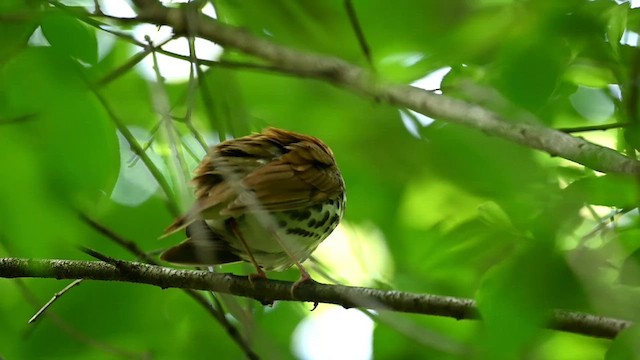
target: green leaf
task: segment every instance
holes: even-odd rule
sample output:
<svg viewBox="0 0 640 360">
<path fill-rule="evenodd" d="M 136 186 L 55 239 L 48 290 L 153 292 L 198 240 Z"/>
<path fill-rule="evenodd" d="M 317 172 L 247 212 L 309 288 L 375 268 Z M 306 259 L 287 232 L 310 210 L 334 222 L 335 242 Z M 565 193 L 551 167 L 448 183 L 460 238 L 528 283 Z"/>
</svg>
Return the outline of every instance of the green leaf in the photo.
<svg viewBox="0 0 640 360">
<path fill-rule="evenodd" d="M 54 48 L 71 57 L 76 58 L 89 64 L 96 64 L 98 59 L 97 43 L 95 31 L 77 19 L 58 9 L 52 9 L 47 12 L 42 20 L 41 25 L 43 33 L 52 46 Z"/>
<path fill-rule="evenodd" d="M 486 274 L 477 298 L 479 310 L 483 319 L 484 335 L 479 340 L 487 359 L 508 359 L 517 358 L 526 353 L 527 346 L 538 340 L 551 315 L 551 310 L 555 308 L 575 308 L 581 292 L 563 258 L 549 247 L 533 243 L 529 246 L 525 246 L 520 252 Z"/>
<path fill-rule="evenodd" d="M 608 360 L 628 360 L 640 358 L 640 342 L 637 340 L 640 336 L 640 326 L 635 325 L 623 331 L 615 338 L 606 354 L 605 359 Z"/>
<path fill-rule="evenodd" d="M 634 286 L 640 286 L 640 249 L 635 251 L 625 259 L 620 269 L 619 278 L 620 283 L 627 285 Z"/>
<path fill-rule="evenodd" d="M 620 208 L 627 208 L 636 206 L 639 194 L 637 182 L 632 178 L 620 175 L 611 174 L 607 175 L 590 177 L 575 181 L 564 190 L 569 194 L 577 196 L 582 199 L 588 204 L 608 206 L 612 206 Z"/>
<path fill-rule="evenodd" d="M 48 174 L 41 168 L 38 149 L 32 147 L 25 143 L 21 133 L 15 124 L 0 126 L 0 153 L 12 155 L 5 156 L 0 164 L 0 217 L 0 250 L 5 248 L 3 241 L 7 241 L 7 255 L 26 257 L 44 257 L 48 254 L 62 255 L 61 248 L 65 247 L 62 243 L 51 241 L 53 238 L 69 240 L 74 239 L 77 234 L 71 223 L 77 216 L 61 205 L 56 196 L 47 185 Z"/>
<path fill-rule="evenodd" d="M 568 80 L 578 85 L 596 88 L 606 88 L 608 85 L 617 82 L 610 68 L 594 64 L 582 63 L 578 63 L 571 66 L 567 69 L 564 76 Z"/>
<path fill-rule="evenodd" d="M 559 39 L 543 39 L 529 39 L 525 41 L 520 39 L 504 46 L 502 53 L 499 57 L 495 83 L 497 87 L 507 98 L 525 109 L 536 112 L 547 102 L 557 85 L 563 70 L 565 58 L 570 49 Z"/>
<path fill-rule="evenodd" d="M 0 16 L 5 16 L 9 19 L 16 18 L 12 21 L 0 21 L 0 50 L 0 64 L 2 64 L 18 51 L 18 50 L 26 45 L 30 36 L 37 27 L 37 21 L 40 14 L 39 8 L 35 8 L 26 1 L 18 0 L 5 0 L 0 2 Z"/>
<path fill-rule="evenodd" d="M 15 115 L 32 115 L 29 119 L 13 125 L 16 129 L 19 141 L 25 146 L 35 150 L 39 160 L 38 167 L 46 174 L 45 179 L 52 192 L 74 206 L 94 202 L 104 194 L 109 194 L 115 183 L 119 167 L 118 145 L 115 128 L 98 101 L 81 80 L 79 65 L 49 48 L 32 48 L 13 58 L 0 72 L 0 84 L 12 84 L 2 88 L 0 103 L 4 103 L 2 110 Z"/>
<path fill-rule="evenodd" d="M 617 53 L 620 45 L 620 41 L 627 27 L 627 23 L 628 15 L 630 8 L 630 2 L 625 2 L 611 7 L 610 14 L 607 30 L 607 36 L 608 42 L 611 46 L 615 53 Z"/>
</svg>

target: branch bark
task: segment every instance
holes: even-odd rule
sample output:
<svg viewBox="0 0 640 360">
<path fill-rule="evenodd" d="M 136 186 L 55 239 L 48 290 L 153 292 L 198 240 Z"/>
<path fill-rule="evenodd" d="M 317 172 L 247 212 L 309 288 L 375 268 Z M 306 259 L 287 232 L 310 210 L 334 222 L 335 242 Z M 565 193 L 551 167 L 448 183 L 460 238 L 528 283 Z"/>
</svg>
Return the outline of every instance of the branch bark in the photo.
<svg viewBox="0 0 640 360">
<path fill-rule="evenodd" d="M 283 72 L 303 77 L 319 79 L 349 90 L 376 101 L 382 101 L 394 106 L 411 109 L 431 117 L 471 127 L 491 135 L 579 163 L 597 171 L 633 175 L 640 176 L 640 163 L 613 150 L 538 124 L 508 120 L 493 112 L 482 107 L 442 95 L 436 95 L 424 90 L 407 85 L 392 83 L 380 80 L 368 71 L 338 58 L 300 51 L 285 47 L 251 34 L 244 30 L 221 23 L 204 15 L 190 11 L 189 7 L 175 8 L 167 8 L 152 0 L 134 1 L 139 8 L 138 17 L 127 21 L 148 23 L 172 27 L 176 34 L 194 36 L 210 40 L 228 49 L 235 49 L 263 60 Z"/>
<path fill-rule="evenodd" d="M 99 280 L 138 283 L 153 285 L 163 288 L 177 288 L 213 291 L 251 298 L 266 304 L 277 300 L 288 301 L 302 301 L 340 305 L 346 308 L 358 307 L 381 311 L 393 311 L 449 317 L 457 319 L 479 319 L 475 300 L 424 294 L 416 294 L 398 291 L 387 291 L 368 288 L 314 283 L 304 283 L 297 287 L 294 294 L 290 293 L 293 283 L 283 281 L 255 279 L 251 283 L 247 277 L 228 274 L 220 274 L 194 270 L 183 270 L 120 260 L 113 263 L 94 261 L 17 259 L 19 258 L 0 258 L 0 278 L 21 278 L 25 277 L 42 278 Z M 603 338 L 614 338 L 621 331 L 632 325 L 628 321 L 573 312 L 554 311 L 549 327 L 557 330 Z"/>
</svg>

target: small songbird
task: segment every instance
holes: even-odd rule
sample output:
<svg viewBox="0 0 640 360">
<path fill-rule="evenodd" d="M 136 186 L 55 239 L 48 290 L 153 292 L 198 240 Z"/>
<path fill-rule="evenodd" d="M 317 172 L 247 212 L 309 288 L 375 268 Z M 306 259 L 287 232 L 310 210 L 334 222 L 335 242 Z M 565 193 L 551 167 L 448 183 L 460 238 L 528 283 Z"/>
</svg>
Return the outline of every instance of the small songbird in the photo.
<svg viewBox="0 0 640 360">
<path fill-rule="evenodd" d="M 194 181 L 196 201 L 191 210 L 168 227 L 167 234 L 186 228 L 188 238 L 181 243 L 168 249 L 161 255 L 161 259 L 175 264 L 204 265 L 216 265 L 240 261 L 251 262 L 256 269 L 258 277 L 265 277 L 264 270 L 282 271 L 294 265 L 299 268 L 301 277 L 298 283 L 311 279 L 308 273 L 301 264 L 336 227 L 343 216 L 346 198 L 344 182 L 331 150 L 319 139 L 309 136 L 275 128 L 268 128 L 261 133 L 226 141 L 212 147 L 195 171 Z"/>
</svg>

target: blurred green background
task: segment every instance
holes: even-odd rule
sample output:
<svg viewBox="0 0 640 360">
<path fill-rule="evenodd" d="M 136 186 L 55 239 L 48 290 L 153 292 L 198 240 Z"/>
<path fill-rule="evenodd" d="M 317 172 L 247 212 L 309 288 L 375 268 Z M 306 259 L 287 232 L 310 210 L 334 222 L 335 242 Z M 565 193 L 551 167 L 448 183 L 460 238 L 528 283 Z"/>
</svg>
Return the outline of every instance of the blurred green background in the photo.
<svg viewBox="0 0 640 360">
<path fill-rule="evenodd" d="M 322 305 L 312 313 L 310 304 L 280 303 L 268 308 L 243 298 L 236 301 L 250 312 L 251 321 L 235 322 L 263 358 L 326 358 L 330 358 L 529 359 L 639 359 L 638 331 L 633 327 L 613 342 L 543 329 L 549 309 L 560 308 L 636 320 L 640 301 L 638 186 L 634 179 L 600 173 L 436 118 L 434 123 L 407 112 L 336 88 L 326 83 L 236 64 L 261 62 L 234 51 L 224 51 L 205 41 L 194 43 L 198 57 L 223 63 L 203 65 L 190 81 L 188 61 L 142 52 L 146 34 L 158 45 L 170 36 L 168 29 L 119 22 L 86 14 L 95 10 L 93 1 L 6 0 L 0 3 L 0 218 L 0 257 L 88 259 L 76 246 L 87 246 L 114 257 L 135 261 L 135 257 L 85 224 L 76 214 L 78 209 L 149 252 L 180 241 L 180 233 L 161 241 L 157 239 L 178 211 L 185 211 L 191 200 L 187 177 L 209 144 L 274 126 L 319 137 L 333 149 L 347 185 L 347 213 L 342 225 L 316 252 L 318 259 L 340 283 L 477 299 L 484 322 L 401 314 L 383 314 L 372 323 L 363 314 Z M 627 1 L 405 0 L 352 0 L 352 5 L 372 55 L 366 59 L 343 0 L 305 1 L 218 0 L 201 2 L 209 15 L 214 8 L 218 19 L 286 47 L 338 57 L 376 72 L 379 77 L 400 83 L 413 83 L 431 75 L 430 89 L 486 107 L 513 121 L 535 118 L 546 126 L 565 129 L 594 126 L 598 129 L 575 134 L 633 157 L 640 143 L 639 103 L 640 55 L 638 48 L 640 12 Z M 0 280 L 0 359 L 242 358 L 242 352 L 217 323 L 181 291 L 119 283 L 85 282 L 62 297 L 36 325 L 27 325 L 29 317 L 68 282 L 43 279 Z M 169 197 L 131 147 L 131 139 L 144 148 L 170 189 Z M 126 1 L 103 1 L 104 13 L 127 18 L 135 14 Z M 250 267 L 232 264 L 221 270 L 249 274 Z M 186 40 L 174 47 L 169 43 L 161 49 L 185 54 Z M 269 276 L 294 280 L 299 276 L 294 270 Z M 357 352 L 343 350 L 334 333 Z M 153 69 L 153 56 L 158 59 L 161 81 Z"/>
</svg>

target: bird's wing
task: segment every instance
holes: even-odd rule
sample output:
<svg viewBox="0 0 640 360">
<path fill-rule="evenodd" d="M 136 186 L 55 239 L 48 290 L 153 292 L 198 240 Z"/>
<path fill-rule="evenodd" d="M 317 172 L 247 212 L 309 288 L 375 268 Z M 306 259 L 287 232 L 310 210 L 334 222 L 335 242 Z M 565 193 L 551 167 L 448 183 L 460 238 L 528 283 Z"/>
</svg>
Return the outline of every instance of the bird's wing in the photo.
<svg viewBox="0 0 640 360">
<path fill-rule="evenodd" d="M 277 129 L 268 129 L 263 133 L 221 144 L 213 149 L 196 170 L 195 182 L 197 200 L 192 210 L 184 217 L 180 218 L 167 229 L 168 233 L 175 232 L 200 216 L 207 219 L 219 219 L 248 213 L 296 210 L 319 203 L 337 196 L 344 191 L 344 184 L 332 154 L 328 147 L 315 138 Z"/>
</svg>

